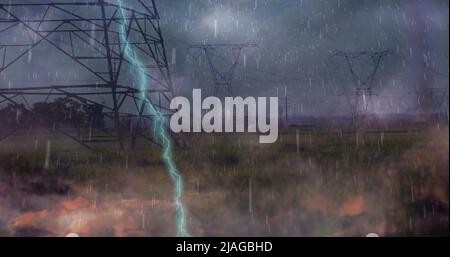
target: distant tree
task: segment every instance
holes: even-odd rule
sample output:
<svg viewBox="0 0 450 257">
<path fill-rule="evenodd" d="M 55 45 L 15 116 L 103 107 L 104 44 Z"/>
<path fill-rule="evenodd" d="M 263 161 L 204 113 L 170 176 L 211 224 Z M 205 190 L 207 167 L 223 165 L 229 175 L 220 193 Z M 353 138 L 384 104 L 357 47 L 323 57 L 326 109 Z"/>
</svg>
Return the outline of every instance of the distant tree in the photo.
<svg viewBox="0 0 450 257">
<path fill-rule="evenodd" d="M 45 127 L 49 128 L 63 126 L 69 126 L 77 128 L 87 127 L 96 128 L 104 128 L 105 123 L 104 122 L 103 107 L 99 105 L 86 104 L 82 104 L 70 98 L 58 98 L 51 102 L 40 102 L 34 103 L 32 109 L 28 110 L 23 104 L 9 104 L 0 109 L 0 117 L 1 127 L 3 128 L 18 127 L 16 126 L 26 127 L 31 125 Z"/>
<path fill-rule="evenodd" d="M 105 123 L 104 122 L 103 108 L 101 105 L 85 104 L 83 105 L 84 117 L 84 124 L 86 127 L 97 128 L 104 128 Z"/>
<path fill-rule="evenodd" d="M 6 106 L 5 107 L 0 109 L 0 123 L 2 128 L 11 128 L 16 127 L 20 124 L 28 123 L 26 122 L 28 116 L 29 118 L 29 111 L 27 110 L 23 104 L 11 104 L 11 103 Z"/>
<path fill-rule="evenodd" d="M 55 101 L 47 103 L 48 102 L 39 102 L 34 104 L 32 111 L 34 115 L 36 123 L 42 126 L 47 127 L 59 126 L 64 125 L 68 125 L 76 127 L 81 127 L 83 124 L 84 113 L 81 104 L 69 98 L 56 98 Z"/>
</svg>

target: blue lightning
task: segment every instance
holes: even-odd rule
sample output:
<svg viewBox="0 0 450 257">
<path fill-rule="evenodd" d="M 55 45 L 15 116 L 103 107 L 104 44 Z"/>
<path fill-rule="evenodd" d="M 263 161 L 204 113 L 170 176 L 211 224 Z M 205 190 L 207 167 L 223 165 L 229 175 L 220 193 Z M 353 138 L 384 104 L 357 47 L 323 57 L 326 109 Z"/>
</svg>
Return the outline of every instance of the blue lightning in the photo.
<svg viewBox="0 0 450 257">
<path fill-rule="evenodd" d="M 145 92 L 149 89 L 150 84 L 144 69 L 144 65 L 135 51 L 130 46 L 127 36 L 126 29 L 126 21 L 121 24 L 121 34 L 120 32 L 121 41 L 125 43 L 124 49 L 124 53 L 129 61 L 132 62 L 131 68 L 134 73 L 135 81 L 140 90 L 140 94 L 142 101 L 146 101 L 148 110 L 154 117 L 154 137 L 162 144 L 162 153 L 161 157 L 165 165 L 167 171 L 172 180 L 174 187 L 174 198 L 173 202 L 176 210 L 176 222 L 177 236 L 185 237 L 190 236 L 189 232 L 187 231 L 186 216 L 186 212 L 182 202 L 183 194 L 183 177 L 177 169 L 173 156 L 173 147 L 172 140 L 165 125 L 166 121 L 163 115 L 152 103 Z M 118 0 L 118 4 L 121 16 L 126 20 L 125 12 L 122 6 L 122 0 Z M 130 22 L 134 22 L 131 19 Z"/>
</svg>

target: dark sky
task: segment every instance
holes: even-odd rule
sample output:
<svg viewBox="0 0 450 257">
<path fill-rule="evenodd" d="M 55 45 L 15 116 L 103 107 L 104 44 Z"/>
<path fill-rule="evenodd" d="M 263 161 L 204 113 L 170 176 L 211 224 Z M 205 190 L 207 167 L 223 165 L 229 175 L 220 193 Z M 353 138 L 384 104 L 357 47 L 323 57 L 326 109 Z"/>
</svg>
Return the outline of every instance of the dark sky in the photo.
<svg viewBox="0 0 450 257">
<path fill-rule="evenodd" d="M 237 95 L 276 95 L 278 90 L 281 96 L 287 91 L 291 112 L 306 115 L 326 115 L 332 112 L 346 112 L 342 92 L 355 88 L 344 58 L 330 57 L 336 50 L 357 51 L 372 51 L 393 50 L 393 54 L 384 58 L 375 80 L 374 90 L 379 96 L 374 98 L 374 112 L 407 112 L 414 108 L 417 96 L 407 93 L 425 85 L 432 87 L 448 87 L 448 1 L 413 1 L 365 0 L 316 1 L 298 0 L 268 1 L 261 0 L 225 1 L 158 1 L 169 56 L 176 54 L 173 68 L 177 91 L 188 95 L 193 86 L 211 90 L 213 83 L 205 58 L 197 51 L 187 51 L 188 44 L 209 43 L 256 43 L 259 47 L 245 50 L 245 62 L 241 57 L 232 91 Z M 215 62 L 222 68 L 232 63 L 233 56 L 231 50 L 219 49 Z M 356 71 L 362 77 L 374 68 L 364 56 L 356 62 Z"/>
<path fill-rule="evenodd" d="M 337 51 L 379 51 L 390 49 L 393 53 L 383 59 L 375 78 L 373 89 L 375 94 L 371 111 L 376 113 L 411 112 L 417 109 L 417 97 L 413 92 L 418 88 L 430 87 L 437 88 L 448 88 L 448 57 L 448 26 L 449 8 L 447 0 L 430 0 L 426 1 L 412 0 L 395 1 L 387 0 L 285 0 L 281 1 L 269 0 L 157 0 L 169 63 L 173 76 L 175 92 L 182 95 L 190 95 L 193 88 L 202 88 L 205 95 L 212 94 L 214 83 L 205 56 L 199 50 L 188 50 L 190 44 L 212 43 L 254 43 L 259 47 L 245 49 L 240 59 L 232 85 L 234 95 L 247 96 L 283 96 L 288 93 L 289 113 L 299 115 L 340 115 L 349 113 L 343 93 L 355 88 L 344 58 L 331 56 Z M 36 58 L 38 49 L 28 56 L 28 65 L 14 67 L 11 73 L 1 73 L 1 87 L 15 86 L 39 73 L 49 74 L 62 67 L 59 58 L 50 54 L 46 49 L 41 52 L 46 54 L 44 59 Z M 213 61 L 219 69 L 225 69 L 233 62 L 233 51 L 226 48 L 216 50 Z M 355 71 L 362 79 L 374 68 L 367 55 L 355 60 Z M 65 69 L 58 74 L 68 82 L 70 76 L 82 77 L 81 72 Z M 39 10 L 23 10 L 31 17 L 37 17 Z M 43 2 L 43 0 L 20 0 L 16 2 Z M 0 0 L 0 4 L 17 1 Z M 7 39 L 14 39 L 16 35 L 9 34 Z M 132 4 L 137 2 L 129 0 L 123 2 Z"/>
</svg>

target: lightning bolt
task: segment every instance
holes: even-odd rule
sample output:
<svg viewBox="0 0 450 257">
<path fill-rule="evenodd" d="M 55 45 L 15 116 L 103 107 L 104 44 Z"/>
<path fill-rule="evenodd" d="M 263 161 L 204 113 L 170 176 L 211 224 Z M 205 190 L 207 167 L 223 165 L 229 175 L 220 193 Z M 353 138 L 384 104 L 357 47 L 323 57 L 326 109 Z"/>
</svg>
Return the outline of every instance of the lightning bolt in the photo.
<svg viewBox="0 0 450 257">
<path fill-rule="evenodd" d="M 150 84 L 147 77 L 142 60 L 139 57 L 129 43 L 126 30 L 126 17 L 124 9 L 122 7 L 122 0 L 117 0 L 121 16 L 122 16 L 124 21 L 121 25 L 121 34 L 120 32 L 121 41 L 125 43 L 124 52 L 128 60 L 132 63 L 131 68 L 134 73 L 134 77 L 136 84 L 139 88 L 142 101 L 146 101 L 148 104 L 146 105 L 148 110 L 154 117 L 154 128 L 153 133 L 155 138 L 162 146 L 162 152 L 161 156 L 168 174 L 172 181 L 174 188 L 174 197 L 173 201 L 176 211 L 176 222 L 177 236 L 186 237 L 190 235 L 186 227 L 186 211 L 183 205 L 182 199 L 183 197 L 183 177 L 177 169 L 173 156 L 173 145 L 171 137 L 167 130 L 165 117 L 152 103 L 146 93 L 150 87 Z M 130 22 L 134 22 L 131 19 Z"/>
</svg>

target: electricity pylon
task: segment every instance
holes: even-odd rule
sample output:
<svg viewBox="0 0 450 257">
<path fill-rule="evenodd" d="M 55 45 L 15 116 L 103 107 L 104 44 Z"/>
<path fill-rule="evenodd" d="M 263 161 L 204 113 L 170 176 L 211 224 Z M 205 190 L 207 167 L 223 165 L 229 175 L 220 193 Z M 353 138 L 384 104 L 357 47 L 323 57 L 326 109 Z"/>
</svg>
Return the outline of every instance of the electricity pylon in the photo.
<svg viewBox="0 0 450 257">
<path fill-rule="evenodd" d="M 239 44 L 205 44 L 191 45 L 189 49 L 198 49 L 204 52 L 214 80 L 214 95 L 218 97 L 232 96 L 232 83 L 239 60 L 242 53 L 243 49 L 257 46 L 255 44 L 245 43 Z M 231 65 L 226 69 L 224 71 L 219 69 L 217 65 L 213 63 L 212 55 L 219 49 L 231 49 L 234 54 L 234 58 Z"/>
<path fill-rule="evenodd" d="M 410 94 L 415 94 L 417 97 L 417 102 L 420 110 L 421 110 L 426 114 L 430 115 L 434 114 L 439 121 L 441 117 L 443 105 L 447 103 L 446 111 L 448 117 L 448 101 L 449 97 L 448 88 L 435 88 L 431 87 L 433 88 L 420 89 L 410 92 Z"/>
<path fill-rule="evenodd" d="M 124 134 L 128 133 L 123 124 L 132 121 L 134 127 L 128 135 L 134 140 L 145 120 L 151 122 L 153 116 L 143 107 L 150 102 L 165 114 L 170 114 L 169 104 L 173 95 L 171 78 L 167 60 L 164 41 L 159 23 L 160 17 L 154 0 L 138 0 L 127 6 L 120 7 L 112 1 L 96 0 L 65 2 L 55 2 L 48 0 L 42 0 L 31 3 L 17 3 L 13 1 L 8 4 L 0 4 L 0 76 L 8 77 L 18 71 L 22 74 L 20 79 L 12 79 L 14 86 L 7 85 L 5 80 L 0 80 L 0 98 L 9 103 L 17 105 L 31 97 L 36 103 L 42 96 L 46 101 L 52 98 L 61 97 L 71 99 L 86 104 L 102 107 L 104 116 L 112 121 L 120 149 L 124 148 Z M 126 46 L 131 47 L 142 62 L 151 89 L 143 91 L 134 84 L 130 71 L 134 61 L 123 54 Z M 53 64 L 51 60 L 66 60 L 68 64 L 46 71 L 44 75 L 33 75 L 30 85 L 24 85 L 23 80 L 28 75 Z M 56 83 L 58 75 L 68 70 L 85 75 L 69 79 L 62 79 Z M 39 67 L 26 68 L 22 63 L 34 64 L 39 61 Z M 71 138 L 86 146 L 84 140 L 72 136 Z M 43 55 L 35 54 L 44 47 Z M 126 32 L 121 28 L 126 27 Z"/>
<path fill-rule="evenodd" d="M 383 58 L 393 53 L 392 50 L 385 50 L 383 51 L 362 51 L 358 52 L 338 51 L 333 54 L 333 57 L 343 57 L 345 60 L 353 81 L 355 88 L 351 90 L 344 90 L 343 95 L 347 96 L 347 101 L 352 113 L 352 118 L 354 122 L 358 120 L 361 115 L 366 114 L 371 104 L 372 97 L 374 94 L 373 86 L 374 80 Z M 370 58 L 370 63 L 369 72 L 366 77 L 359 74 L 355 71 L 355 66 L 354 61 L 360 58 Z"/>
</svg>

